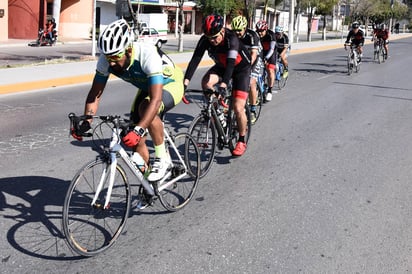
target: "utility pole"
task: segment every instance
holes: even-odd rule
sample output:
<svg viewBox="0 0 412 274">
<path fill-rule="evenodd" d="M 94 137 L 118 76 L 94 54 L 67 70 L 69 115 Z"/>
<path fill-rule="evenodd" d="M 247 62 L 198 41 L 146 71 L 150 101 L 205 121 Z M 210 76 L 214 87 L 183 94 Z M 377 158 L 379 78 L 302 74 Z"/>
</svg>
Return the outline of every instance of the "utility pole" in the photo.
<svg viewBox="0 0 412 274">
<path fill-rule="evenodd" d="M 292 44 L 294 40 L 294 12 L 295 0 L 288 0 L 290 1 L 289 14 L 289 23 L 288 32 L 289 38 L 291 39 L 290 44 Z"/>
</svg>

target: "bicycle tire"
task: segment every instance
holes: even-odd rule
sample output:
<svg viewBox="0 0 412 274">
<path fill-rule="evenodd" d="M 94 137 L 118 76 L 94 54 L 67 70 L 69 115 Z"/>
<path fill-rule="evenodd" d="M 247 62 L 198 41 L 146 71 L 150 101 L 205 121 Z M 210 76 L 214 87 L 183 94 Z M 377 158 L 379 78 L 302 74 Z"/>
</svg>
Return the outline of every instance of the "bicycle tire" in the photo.
<svg viewBox="0 0 412 274">
<path fill-rule="evenodd" d="M 179 133 L 173 137 L 173 141 L 180 155 L 183 159 L 187 168 L 187 174 L 183 177 L 172 183 L 166 187 L 165 186 L 178 176 L 184 173 L 184 168 L 175 150 L 169 144 L 168 149 L 173 165 L 170 178 L 161 184 L 158 182 L 153 183 L 157 195 L 162 205 L 169 211 L 176 211 L 181 209 L 188 204 L 194 195 L 200 178 L 200 155 L 197 143 L 191 135 L 187 133 Z"/>
<path fill-rule="evenodd" d="M 257 101 L 256 115 L 256 119 L 255 123 L 257 122 L 260 116 L 264 100 L 263 93 L 265 93 L 259 90 L 260 89 L 258 86 L 257 90 L 258 94 L 257 98 L 258 102 Z"/>
<path fill-rule="evenodd" d="M 351 75 L 353 71 L 353 60 L 351 56 L 352 55 L 348 55 L 347 61 L 348 75 Z"/>
<path fill-rule="evenodd" d="M 354 65 L 355 69 L 355 71 L 357 74 L 360 70 L 360 64 L 361 66 L 360 62 L 356 61 L 356 63 L 354 59 L 355 67 Z"/>
<path fill-rule="evenodd" d="M 259 84 L 257 87 L 257 95 L 255 109 L 255 123 L 257 122 L 260 115 L 263 102 L 263 96 L 261 90 L 260 92 Z M 249 100 L 250 98 L 250 96 L 249 95 L 247 102 L 250 108 L 251 105 Z"/>
<path fill-rule="evenodd" d="M 108 160 L 99 158 L 88 163 L 75 175 L 68 189 L 64 202 L 62 224 L 66 240 L 70 248 L 75 252 L 80 255 L 88 257 L 96 255 L 106 250 L 114 244 L 124 228 L 128 217 L 131 203 L 131 190 L 124 169 L 119 165 L 116 166 L 115 177 L 110 203 L 107 209 L 103 209 L 109 178 L 108 174 L 105 178 L 105 185 L 101 191 L 96 204 L 92 206 L 91 203 L 94 197 L 97 186 L 105 168 L 110 168 Z"/>
<path fill-rule="evenodd" d="M 287 77 L 283 77 L 283 73 L 280 77 L 280 79 L 276 82 L 278 82 L 278 86 L 279 90 L 283 89 L 286 85 L 286 84 L 288 77 L 287 75 Z"/>
<path fill-rule="evenodd" d="M 214 122 L 211 118 L 204 114 L 200 114 L 193 120 L 189 127 L 188 133 L 196 140 L 200 153 L 201 168 L 200 173 L 200 178 L 203 178 L 209 171 L 214 161 L 215 154 L 216 152 L 217 134 Z"/>
<path fill-rule="evenodd" d="M 229 109 L 229 115 L 228 119 L 229 127 L 228 125 L 229 141 L 229 148 L 232 153 L 235 148 L 239 137 L 239 135 L 237 123 L 236 116 L 231 105 Z M 251 132 L 250 110 L 247 104 L 245 106 L 245 111 L 247 118 L 247 126 L 245 138 L 245 143 L 247 144 L 248 143 Z"/>
<path fill-rule="evenodd" d="M 379 58 L 378 56 L 379 60 L 379 64 L 383 63 L 384 61 L 385 63 L 385 52 L 383 46 L 381 46 L 379 50 Z"/>
</svg>

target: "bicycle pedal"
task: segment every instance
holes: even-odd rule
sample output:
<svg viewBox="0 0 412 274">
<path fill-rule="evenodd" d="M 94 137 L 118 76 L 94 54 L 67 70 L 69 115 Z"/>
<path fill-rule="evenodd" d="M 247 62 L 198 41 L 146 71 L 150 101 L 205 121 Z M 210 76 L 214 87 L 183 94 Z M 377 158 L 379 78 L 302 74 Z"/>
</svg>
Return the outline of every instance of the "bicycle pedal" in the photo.
<svg viewBox="0 0 412 274">
<path fill-rule="evenodd" d="M 153 205 L 155 200 L 154 196 L 153 196 L 146 194 L 142 193 L 138 195 L 138 201 L 136 207 L 138 210 L 142 210 L 147 208 Z"/>
</svg>

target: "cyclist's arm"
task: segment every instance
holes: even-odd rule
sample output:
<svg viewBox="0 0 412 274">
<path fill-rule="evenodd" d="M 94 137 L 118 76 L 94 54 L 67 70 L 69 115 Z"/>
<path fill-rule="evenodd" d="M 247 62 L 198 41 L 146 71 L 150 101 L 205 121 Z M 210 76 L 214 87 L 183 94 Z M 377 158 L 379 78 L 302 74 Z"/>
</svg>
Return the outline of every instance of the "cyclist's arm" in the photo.
<svg viewBox="0 0 412 274">
<path fill-rule="evenodd" d="M 199 64 L 206 50 L 206 43 L 208 42 L 206 37 L 202 36 L 199 41 L 197 45 L 190 61 L 186 70 L 184 78 L 184 84 L 187 86 L 189 83 L 195 72 L 195 71 Z"/>
<path fill-rule="evenodd" d="M 224 74 L 222 77 L 222 82 L 225 84 L 221 86 L 227 85 L 226 86 L 226 88 L 232 76 L 234 70 L 236 58 L 238 57 L 240 44 L 239 46 L 239 41 L 236 36 L 231 36 L 227 39 L 226 43 L 228 43 L 229 47 L 226 58 L 226 66 Z"/>
<path fill-rule="evenodd" d="M 269 50 L 264 58 L 265 60 L 269 60 L 270 58 L 273 54 L 275 50 L 276 43 L 277 42 L 272 40 L 270 43 L 270 47 Z"/>
<path fill-rule="evenodd" d="M 92 86 L 86 98 L 84 114 L 87 115 L 95 115 L 98 109 L 100 100 L 107 82 L 109 77 L 109 65 L 103 55 L 101 55 L 98 60 L 95 75 L 93 79 Z"/>
</svg>

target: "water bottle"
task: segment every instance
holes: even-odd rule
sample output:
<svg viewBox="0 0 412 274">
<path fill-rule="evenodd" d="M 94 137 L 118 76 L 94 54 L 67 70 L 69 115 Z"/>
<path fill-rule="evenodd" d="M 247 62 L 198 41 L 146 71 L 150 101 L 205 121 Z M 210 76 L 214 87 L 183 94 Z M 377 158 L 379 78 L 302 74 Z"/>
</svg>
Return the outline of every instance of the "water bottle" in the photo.
<svg viewBox="0 0 412 274">
<path fill-rule="evenodd" d="M 218 109 L 217 107 L 217 112 L 218 118 L 222 126 L 222 127 L 226 127 L 226 119 L 224 113 L 221 109 L 220 106 Z"/>
<path fill-rule="evenodd" d="M 146 164 L 144 160 L 139 153 L 134 152 L 131 157 L 132 160 L 138 169 L 144 173 L 146 168 Z"/>
</svg>

